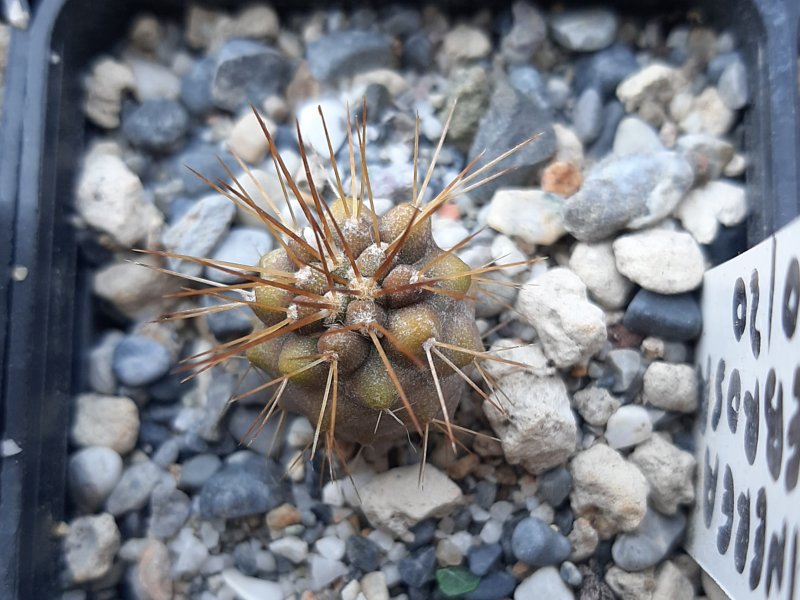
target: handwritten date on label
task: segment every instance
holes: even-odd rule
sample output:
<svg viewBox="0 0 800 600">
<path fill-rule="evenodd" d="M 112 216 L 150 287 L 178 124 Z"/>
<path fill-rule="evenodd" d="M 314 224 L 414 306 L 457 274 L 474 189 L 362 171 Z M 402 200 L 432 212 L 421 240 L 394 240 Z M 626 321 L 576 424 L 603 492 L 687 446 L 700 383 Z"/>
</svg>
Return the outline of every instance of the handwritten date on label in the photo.
<svg viewBox="0 0 800 600">
<path fill-rule="evenodd" d="M 800 475 L 800 333 L 797 326 L 800 290 L 800 218 L 769 239 L 740 256 L 706 273 L 703 289 L 704 332 L 696 356 L 702 384 L 701 403 L 695 434 L 698 466 L 697 489 L 698 504 L 692 516 L 687 547 L 692 555 L 732 598 L 800 599 L 800 494 L 798 483 Z"/>
</svg>

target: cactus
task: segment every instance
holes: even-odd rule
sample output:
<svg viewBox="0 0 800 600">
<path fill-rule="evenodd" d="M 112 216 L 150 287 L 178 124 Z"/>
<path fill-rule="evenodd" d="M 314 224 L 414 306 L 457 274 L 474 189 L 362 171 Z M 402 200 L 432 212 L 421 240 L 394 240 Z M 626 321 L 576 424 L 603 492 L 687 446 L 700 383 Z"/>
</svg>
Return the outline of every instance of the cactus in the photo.
<svg viewBox="0 0 800 600">
<path fill-rule="evenodd" d="M 291 218 L 282 215 L 273 199 L 260 190 L 269 211 L 262 208 L 228 170 L 231 182 L 203 180 L 243 209 L 257 215 L 281 246 L 262 256 L 257 266 L 239 265 L 160 252 L 153 253 L 188 260 L 242 276 L 246 283 L 193 291 L 217 296 L 226 289 L 241 296 L 234 305 L 247 304 L 260 324 L 251 334 L 190 359 L 187 366 L 201 372 L 243 352 L 250 364 L 264 372 L 268 381 L 240 397 L 268 390 L 274 393 L 247 435 L 257 433 L 279 409 L 304 414 L 315 427 L 312 454 L 324 443 L 329 460 L 338 440 L 370 445 L 405 437 L 411 429 L 422 435 L 426 447 L 431 425 L 447 434 L 455 450 L 452 417 L 466 383 L 488 400 L 489 396 L 466 375 L 465 368 L 479 360 L 505 360 L 485 353 L 475 321 L 473 288 L 492 281 L 479 275 L 533 261 L 472 269 L 454 254 L 475 236 L 471 236 L 445 252 L 433 241 L 430 218 L 443 204 L 497 176 L 490 171 L 504 158 L 535 139 L 536 135 L 474 172 L 475 160 L 426 204 L 422 202 L 450 121 L 449 117 L 425 177 L 419 186 L 417 172 L 419 121 L 415 140 L 412 197 L 380 217 L 375 214 L 365 156 L 366 106 L 361 129 L 348 125 L 351 189 L 345 192 L 332 147 L 328 141 L 331 166 L 336 180 L 335 199 L 325 200 L 312 178 L 302 134 L 297 126 L 298 145 L 305 170 L 307 192 L 294 180 L 276 149 L 269 131 L 256 112 L 284 190 Z M 174 318 L 202 314 L 202 309 L 164 316 Z M 299 228 L 297 218 L 301 213 L 309 225 Z M 320 110 L 321 123 L 327 138 L 327 126 Z M 237 157 L 237 162 L 247 172 L 247 165 Z"/>
</svg>

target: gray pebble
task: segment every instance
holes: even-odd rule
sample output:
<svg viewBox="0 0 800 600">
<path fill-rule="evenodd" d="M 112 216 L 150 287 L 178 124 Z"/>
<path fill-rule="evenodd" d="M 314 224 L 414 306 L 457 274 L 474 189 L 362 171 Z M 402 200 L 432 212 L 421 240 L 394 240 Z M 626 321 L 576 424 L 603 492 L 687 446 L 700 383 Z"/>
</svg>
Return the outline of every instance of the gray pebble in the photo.
<svg viewBox="0 0 800 600">
<path fill-rule="evenodd" d="M 228 176 L 217 158 L 219 152 L 212 147 L 200 146 L 195 146 L 176 157 L 175 168 L 183 183 L 185 192 L 192 196 L 212 192 L 210 187 L 191 171 L 196 171 L 212 181 Z"/>
<path fill-rule="evenodd" d="M 250 333 L 253 328 L 252 312 L 249 306 L 243 304 L 236 308 L 209 314 L 205 318 L 214 337 L 221 342 L 227 342 Z M 230 304 L 232 302 L 216 297 L 207 296 L 202 298 L 201 302 L 203 306 L 208 307 Z M 229 297 L 233 300 L 240 300 L 239 296 L 229 292 L 222 292 L 222 295 Z"/>
<path fill-rule="evenodd" d="M 212 259 L 232 263 L 247 265 L 257 265 L 261 256 L 271 250 L 273 246 L 272 237 L 265 231 L 261 229 L 242 227 L 233 227 L 219 244 L 212 255 Z M 237 283 L 245 280 L 239 275 L 206 266 L 205 271 L 205 276 L 214 281 L 227 284 Z"/>
<path fill-rule="evenodd" d="M 192 491 L 198 489 L 215 473 L 221 468 L 222 462 L 218 456 L 214 454 L 201 454 L 193 457 L 182 463 L 180 476 L 178 484 L 181 489 Z"/>
<path fill-rule="evenodd" d="M 392 67 L 393 57 L 390 38 L 382 34 L 369 31 L 350 30 L 329 33 L 308 44 L 306 50 L 306 57 L 312 77 L 320 81 L 328 81 L 375 69 Z"/>
<path fill-rule="evenodd" d="M 174 482 L 158 484 L 152 491 L 150 503 L 150 517 L 148 529 L 148 537 L 166 540 L 176 535 L 186 521 L 191 511 L 191 501 L 187 495 L 174 487 Z"/>
<path fill-rule="evenodd" d="M 487 574 L 495 568 L 499 562 L 502 555 L 502 546 L 498 543 L 482 544 L 477 546 L 473 546 L 468 550 L 467 555 L 469 570 L 478 577 L 482 577 Z"/>
<path fill-rule="evenodd" d="M 616 393 L 624 393 L 630 391 L 640 374 L 642 364 L 642 359 L 641 355 L 638 351 L 627 348 L 620 348 L 609 351 L 607 358 L 608 363 L 614 376 L 614 384 L 611 390 Z M 640 376 L 637 384 L 641 384 Z"/>
<path fill-rule="evenodd" d="M 189 121 L 186 111 L 180 104 L 172 100 L 160 99 L 158 100 L 147 100 L 124 117 L 122 131 L 132 145 L 153 152 L 166 152 L 176 148 L 188 129 Z"/>
<path fill-rule="evenodd" d="M 612 547 L 612 554 L 615 564 L 627 571 L 641 571 L 657 564 L 673 551 L 683 537 L 686 527 L 686 517 L 680 512 L 672 516 L 664 516 L 650 508 L 639 527 L 634 532 L 621 534 L 617 538 Z"/>
<path fill-rule="evenodd" d="M 585 144 L 589 144 L 596 139 L 602 129 L 603 122 L 602 118 L 603 114 L 603 106 L 601 97 L 597 90 L 593 88 L 587 88 L 580 96 L 574 107 L 573 114 L 573 130 L 581 141 Z"/>
<path fill-rule="evenodd" d="M 578 91 L 593 87 L 600 91 L 603 97 L 607 98 L 612 95 L 620 82 L 639 68 L 635 55 L 628 45 L 622 44 L 616 44 L 606 49 L 581 58 L 575 63 L 575 70 L 574 83 Z"/>
<path fill-rule="evenodd" d="M 203 485 L 199 493 L 199 513 L 205 518 L 237 518 L 267 512 L 278 505 L 282 499 L 279 482 L 271 471 L 265 459 L 254 454 L 252 459 L 242 464 L 229 464 L 209 478 Z"/>
<path fill-rule="evenodd" d="M 166 249 L 174 253 L 196 257 L 203 257 L 208 256 L 227 230 L 229 223 L 233 220 L 236 210 L 235 205 L 226 198 L 219 195 L 213 194 L 202 198 L 174 224 L 169 227 L 163 235 L 162 240 Z M 195 276 L 201 275 L 203 271 L 203 265 L 180 259 L 168 258 L 167 263 L 169 268 L 179 272 Z"/>
<path fill-rule="evenodd" d="M 538 476 L 538 496 L 553 507 L 558 507 L 568 496 L 572 488 L 572 478 L 568 470 L 563 467 L 557 467 Z"/>
<path fill-rule="evenodd" d="M 248 103 L 259 105 L 269 96 L 278 92 L 290 77 L 291 67 L 287 58 L 275 49 L 256 41 L 245 39 L 232 39 L 224 44 L 217 56 L 211 87 L 211 93 L 215 106 L 226 110 L 234 111 Z"/>
<path fill-rule="evenodd" d="M 113 515 L 118 516 L 130 511 L 139 510 L 146 504 L 153 489 L 165 474 L 156 464 L 148 460 L 143 462 L 132 464 L 127 468 L 106 502 L 106 509 Z"/>
<path fill-rule="evenodd" d="M 571 546 L 567 538 L 550 528 L 548 524 L 534 516 L 524 519 L 518 523 L 513 532 L 511 542 L 513 553 L 518 560 L 533 566 L 542 566 L 559 564 L 569 556 L 571 550 Z"/>
<path fill-rule="evenodd" d="M 485 172 L 487 176 L 507 168 L 516 168 L 512 171 L 474 190 L 471 195 L 478 203 L 488 201 L 499 187 L 511 187 L 521 184 L 529 178 L 540 164 L 552 156 L 555 151 L 555 137 L 549 112 L 540 107 L 532 100 L 510 86 L 500 85 L 491 96 L 489 108 L 480 123 L 468 156 L 476 156 L 485 150 L 484 157 L 474 166 L 476 170 L 514 146 L 537 134 L 541 134 L 539 138 L 518 151 L 498 166 Z"/>
<path fill-rule="evenodd" d="M 214 105 L 211 90 L 211 83 L 214 75 L 215 61 L 209 57 L 194 62 L 190 70 L 182 77 L 181 84 L 180 97 L 182 102 L 193 115 L 204 115 L 211 111 Z"/>
<path fill-rule="evenodd" d="M 70 457 L 68 471 L 68 483 L 71 496 L 78 507 L 87 512 L 92 512 L 104 502 L 118 482 L 122 474 L 122 460 L 118 453 L 111 448 L 99 446 L 94 446 L 81 449 Z"/>
<path fill-rule="evenodd" d="M 377 544 L 368 538 L 358 535 L 352 535 L 346 539 L 345 551 L 347 559 L 350 565 L 366 573 L 376 571 L 380 566 L 380 550 Z"/>
<path fill-rule="evenodd" d="M 141 387 L 154 382 L 167 373 L 172 363 L 172 359 L 167 348 L 152 338 L 139 335 L 131 335 L 124 338 L 116 347 L 114 351 L 112 367 L 115 375 L 122 384 L 134 387 Z"/>
<path fill-rule="evenodd" d="M 733 110 L 737 110 L 746 106 L 749 100 L 749 93 L 746 68 L 741 60 L 736 60 L 727 66 L 722 73 L 719 80 L 718 87 L 719 95 L 727 107 Z"/>
<path fill-rule="evenodd" d="M 583 576 L 575 564 L 569 561 L 565 561 L 561 565 L 559 570 L 561 577 L 567 584 L 573 588 L 579 588 L 583 581 Z"/>
</svg>

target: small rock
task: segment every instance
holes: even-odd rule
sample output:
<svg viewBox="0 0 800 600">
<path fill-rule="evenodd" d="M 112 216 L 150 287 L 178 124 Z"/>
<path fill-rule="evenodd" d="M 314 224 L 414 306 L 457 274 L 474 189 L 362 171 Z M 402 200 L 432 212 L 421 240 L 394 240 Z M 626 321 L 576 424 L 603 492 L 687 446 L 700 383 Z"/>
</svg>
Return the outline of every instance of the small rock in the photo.
<svg viewBox="0 0 800 600">
<path fill-rule="evenodd" d="M 491 573 L 481 579 L 478 585 L 475 589 L 464 596 L 464 600 L 501 600 L 505 598 L 509 598 L 517 586 L 517 580 L 511 573 L 502 570 Z"/>
<path fill-rule="evenodd" d="M 280 24 L 278 15 L 272 7 L 267 5 L 249 5 L 240 10 L 224 29 L 227 38 L 247 38 L 269 40 L 273 40 L 277 38 L 280 32 Z"/>
<path fill-rule="evenodd" d="M 299 510 L 294 506 L 288 503 L 284 503 L 268 512 L 266 518 L 266 522 L 269 528 L 280 531 L 288 527 L 302 522 L 302 516 Z"/>
<path fill-rule="evenodd" d="M 84 105 L 84 110 L 89 120 L 100 127 L 107 129 L 114 129 L 119 127 L 122 98 L 125 92 L 133 89 L 136 84 L 133 72 L 128 65 L 106 57 L 98 61 L 93 67 L 86 83 L 86 97 Z"/>
<path fill-rule="evenodd" d="M 648 290 L 663 294 L 676 294 L 693 290 L 701 285 L 705 269 L 704 259 L 701 250 L 689 233 L 658 229 L 652 229 L 637 233 L 625 235 L 614 241 L 613 246 L 617 268 L 621 274 Z"/>
<path fill-rule="evenodd" d="M 550 245 L 559 239 L 565 232 L 561 215 L 563 203 L 558 197 L 548 193 L 532 189 L 503 189 L 496 192 L 492 198 L 488 211 L 487 222 L 493 229 L 511 237 L 516 237 L 529 244 Z"/>
<path fill-rule="evenodd" d="M 528 258 L 511 239 L 503 235 L 497 235 L 493 241 L 491 247 L 491 255 L 495 265 L 509 265 L 515 263 L 522 263 Z M 517 275 L 525 271 L 528 267 L 524 264 L 519 264 L 516 266 L 509 266 L 503 269 L 504 274 L 511 276 Z M 443 250 L 448 249 L 440 245 Z"/>
<path fill-rule="evenodd" d="M 171 571 L 173 578 L 181 578 L 194 575 L 202 568 L 208 558 L 209 552 L 205 544 L 193 534 L 191 528 L 185 527 L 175 539 L 169 544 L 169 548 L 173 557 L 173 561 Z"/>
<path fill-rule="evenodd" d="M 590 143 L 596 139 L 600 132 L 602 127 L 602 118 L 603 106 L 602 99 L 598 91 L 592 88 L 587 88 L 579 97 L 573 110 L 573 130 L 581 141 L 585 144 Z"/>
<path fill-rule="evenodd" d="M 103 514 L 80 517 L 72 521 L 69 525 L 69 530 L 63 542 L 64 552 L 64 560 L 70 583 L 75 584 L 81 584 L 99 579 L 108 574 L 113 565 L 114 558 L 120 545 L 120 534 L 112 514 L 103 513 Z"/>
<path fill-rule="evenodd" d="M 248 265 L 257 265 L 260 257 L 270 251 L 273 246 L 272 237 L 265 231 L 259 229 L 242 227 L 233 227 L 228 234 L 217 247 L 212 256 L 212 260 Z M 242 277 L 205 266 L 205 277 L 221 283 L 230 284 L 245 281 Z"/>
<path fill-rule="evenodd" d="M 241 304 L 237 307 L 219 312 L 206 314 L 205 319 L 214 337 L 221 342 L 227 342 L 248 334 L 252 331 L 254 324 L 250 307 L 245 304 Z M 212 296 L 201 297 L 200 304 L 205 308 L 231 304 L 231 302 L 241 301 L 241 296 L 232 292 L 221 292 L 220 296 L 227 297 L 228 300 Z M 245 387 L 241 389 L 249 389 Z"/>
<path fill-rule="evenodd" d="M 588 558 L 593 555 L 598 544 L 599 540 L 597 532 L 592 526 L 588 519 L 581 517 L 574 521 L 572 531 L 568 534 L 568 539 L 572 547 L 572 552 L 569 558 L 571 561 L 580 562 Z"/>
<path fill-rule="evenodd" d="M 492 427 L 501 440 L 506 460 L 512 464 L 520 464 L 534 474 L 564 463 L 575 449 L 576 426 L 574 417 L 570 409 L 569 400 L 562 380 L 556 376 L 539 378 L 525 372 L 517 372 L 505 377 L 498 382 L 498 389 L 491 397 L 494 403 L 484 402 L 483 409 Z M 503 408 L 507 414 L 501 413 L 494 404 Z"/>
<path fill-rule="evenodd" d="M 725 135 L 729 130 L 735 118 L 735 113 L 725 105 L 717 89 L 713 87 L 709 87 L 693 100 L 690 111 L 680 122 L 681 129 L 688 133 L 705 133 L 720 137 Z"/>
<path fill-rule="evenodd" d="M 545 354 L 560 368 L 584 363 L 600 349 L 606 340 L 605 320 L 602 310 L 587 300 L 586 287 L 577 275 L 565 268 L 555 268 L 531 280 L 523 288 L 518 295 L 517 310 L 536 330 L 540 338 Z"/>
<path fill-rule="evenodd" d="M 140 102 L 151 100 L 178 100 L 180 93 L 180 78 L 169 68 L 154 61 L 130 58 L 127 61 L 133 72 L 135 80 L 135 98 Z"/>
<path fill-rule="evenodd" d="M 334 561 L 338 561 L 345 556 L 345 542 L 334 536 L 326 536 L 321 538 L 320 538 L 315 542 L 314 547 L 318 554 L 323 557 Z"/>
<path fill-rule="evenodd" d="M 360 489 L 362 508 L 366 517 L 373 526 L 382 528 L 398 536 L 404 535 L 408 528 L 427 518 L 446 514 L 461 503 L 463 495 L 460 488 L 438 469 L 429 464 L 424 469 L 422 494 L 418 486 L 419 470 L 417 466 L 399 467 L 378 475 Z"/>
<path fill-rule="evenodd" d="M 306 48 L 306 56 L 311 74 L 317 81 L 330 81 L 351 76 L 357 73 L 383 68 L 392 68 L 394 61 L 390 38 L 382 34 L 368 31 L 351 30 L 349 31 L 338 31 L 327 34 L 309 43 Z"/>
<path fill-rule="evenodd" d="M 174 482 L 168 484 L 159 484 L 153 490 L 150 501 L 150 517 L 148 529 L 148 537 L 165 540 L 170 538 L 177 534 L 188 518 L 191 511 L 191 501 L 187 495 L 174 487 Z"/>
<path fill-rule="evenodd" d="M 192 491 L 199 489 L 209 478 L 221 468 L 222 462 L 216 454 L 199 454 L 189 459 L 182 463 L 180 476 L 178 484 L 181 489 Z"/>
<path fill-rule="evenodd" d="M 163 219 L 157 208 L 145 199 L 142 183 L 137 175 L 133 173 L 119 157 L 112 154 L 89 154 L 78 181 L 75 208 L 88 225 L 110 236 L 116 243 L 125 248 L 131 247 L 160 225 Z"/>
<path fill-rule="evenodd" d="M 242 600 L 281 600 L 285 597 L 281 586 L 278 582 L 265 580 L 247 576 L 243 574 L 235 568 L 228 568 L 222 571 L 222 581 Z"/>
<path fill-rule="evenodd" d="M 354 567 L 364 572 L 368 573 L 377 570 L 380 566 L 380 551 L 378 545 L 368 538 L 357 535 L 352 535 L 346 539 L 346 548 L 345 552 L 348 562 Z"/>
<path fill-rule="evenodd" d="M 253 110 L 249 110 L 235 122 L 227 141 L 228 147 L 232 153 L 250 164 L 257 164 L 264 159 L 269 148 L 269 143 Z M 275 131 L 275 124 L 269 122 L 264 116 L 260 117 L 270 132 Z"/>
<path fill-rule="evenodd" d="M 664 410 L 688 413 L 694 413 L 697 409 L 699 384 L 696 372 L 693 366 L 686 364 L 675 364 L 663 362 L 654 362 L 648 368 L 644 376 L 643 402 Z"/>
<path fill-rule="evenodd" d="M 644 519 L 635 532 L 622 534 L 618 536 L 612 547 L 612 555 L 616 564 L 627 571 L 640 571 L 656 565 L 674 550 L 683 537 L 686 527 L 686 518 L 681 512 L 673 516 L 664 516 L 651 509 L 647 511 Z"/>
<path fill-rule="evenodd" d="M 114 351 L 112 365 L 113 371 L 119 382 L 125 385 L 133 387 L 141 387 L 151 384 L 167 374 L 172 364 L 172 358 L 168 349 L 155 339 L 141 335 L 129 335 L 122 339 L 117 345 Z"/>
<path fill-rule="evenodd" d="M 138 510 L 144 507 L 148 500 L 152 491 L 165 474 L 156 464 L 149 460 L 132 464 L 126 468 L 120 480 L 108 498 L 106 504 L 106 510 L 114 516 L 118 516 L 128 512 Z"/>
<path fill-rule="evenodd" d="M 684 574 L 672 561 L 665 561 L 659 570 L 656 579 L 656 586 L 651 600 L 691 600 L 695 597 L 694 588 L 691 581 Z"/>
<path fill-rule="evenodd" d="M 182 140 L 189 126 L 188 116 L 184 108 L 175 100 L 159 99 L 157 100 L 146 100 L 123 119 L 122 130 L 126 137 L 133 145 L 155 153 L 173 151 Z"/>
<path fill-rule="evenodd" d="M 659 221 L 672 212 L 694 181 L 694 175 L 690 163 L 681 155 L 667 151 L 647 154 L 638 154 L 619 157 L 612 156 L 595 165 L 586 177 L 582 188 L 564 203 L 564 224 L 567 230 L 580 240 L 586 242 L 603 240 L 624 227 L 640 228 Z"/>
<path fill-rule="evenodd" d="M 431 220 L 432 235 L 435 242 L 442 250 L 449 250 L 469 236 L 469 231 L 457 220 L 449 218 L 442 218 L 434 215 Z"/>
<path fill-rule="evenodd" d="M 619 43 L 606 49 L 579 57 L 575 64 L 575 72 L 574 83 L 579 91 L 591 87 L 597 89 L 605 99 L 613 93 L 621 81 L 636 71 L 639 67 L 633 52 L 627 44 Z"/>
<path fill-rule="evenodd" d="M 686 88 L 688 84 L 680 70 L 660 63 L 654 63 L 631 75 L 619 84 L 616 90 L 617 97 L 624 105 L 626 111 L 630 113 L 635 112 L 646 102 L 650 102 L 664 106 L 668 105 L 676 93 Z"/>
<path fill-rule="evenodd" d="M 660 436 L 656 435 L 646 442 L 638 446 L 628 459 L 638 466 L 650 485 L 650 500 L 654 508 L 664 514 L 671 515 L 677 512 L 679 505 L 693 505 L 695 497 L 693 480 L 696 466 L 696 461 L 691 453 L 681 450 Z"/>
<path fill-rule="evenodd" d="M 215 62 L 212 57 L 194 61 L 191 68 L 183 77 L 181 81 L 180 100 L 193 115 L 201 116 L 210 112 L 215 107 L 211 91 L 211 84 L 214 76 Z"/>
<path fill-rule="evenodd" d="M 208 256 L 225 233 L 236 212 L 234 204 L 224 197 L 215 194 L 206 196 L 197 201 L 178 221 L 167 229 L 162 238 L 166 250 L 179 254 L 196 257 Z M 170 258 L 167 262 L 170 269 L 189 275 L 198 276 L 203 272 L 203 265 L 185 260 Z"/>
<path fill-rule="evenodd" d="M 608 539 L 619 531 L 628 532 L 636 529 L 644 517 L 647 506 L 648 485 L 646 480 L 636 466 L 628 462 L 616 451 L 604 444 L 597 444 L 589 449 L 581 452 L 571 462 L 571 471 L 573 478 L 573 490 L 571 496 L 572 509 L 580 516 L 585 516 L 591 523 L 602 539 Z"/>
<path fill-rule="evenodd" d="M 747 214 L 747 204 L 745 196 L 745 190 L 742 185 L 723 181 L 711 181 L 704 186 L 690 191 L 676 209 L 675 214 L 680 220 L 684 228 L 692 234 L 697 242 L 701 244 L 710 244 L 716 239 L 720 224 L 729 228 L 742 222 Z"/>
<path fill-rule="evenodd" d="M 583 177 L 579 168 L 571 163 L 559 161 L 549 163 L 543 172 L 541 184 L 543 191 L 557 194 L 563 197 L 569 197 L 579 190 L 583 182 Z"/>
<path fill-rule="evenodd" d="M 99 342 L 94 345 L 89 354 L 88 377 L 89 387 L 95 392 L 112 396 L 117 390 L 117 382 L 112 367 L 112 360 L 115 347 L 124 336 L 120 331 L 111 330 L 103 334 Z"/>
<path fill-rule="evenodd" d="M 605 581 L 619 600 L 640 600 L 644 598 L 652 598 L 653 591 L 655 590 L 655 579 L 652 569 L 636 573 L 630 573 L 616 566 L 612 566 L 606 573 L 605 577 Z"/>
<path fill-rule="evenodd" d="M 720 97 L 726 106 L 732 110 L 737 110 L 746 106 L 749 100 L 749 92 L 746 68 L 741 60 L 735 60 L 725 68 L 720 77 L 718 84 L 718 90 Z"/>
<path fill-rule="evenodd" d="M 464 556 L 459 547 L 449 538 L 445 538 L 436 543 L 436 552 L 437 564 L 443 567 L 459 566 L 463 562 Z"/>
<path fill-rule="evenodd" d="M 170 574 L 170 560 L 168 548 L 161 542 L 157 540 L 148 540 L 143 549 L 135 571 L 135 582 L 134 587 L 145 597 L 152 600 L 170 600 L 173 596 L 173 584 Z"/>
<path fill-rule="evenodd" d="M 540 498 L 549 504 L 553 507 L 558 507 L 568 497 L 572 487 L 572 477 L 567 469 L 563 467 L 559 467 L 543 473 L 537 478 L 538 488 L 537 492 Z"/>
<path fill-rule="evenodd" d="M 76 505 L 86 512 L 92 512 L 102 505 L 117 484 L 122 474 L 122 459 L 116 451 L 108 447 L 100 446 L 90 446 L 82 449 L 70 456 L 68 470 L 68 483 L 71 496 Z"/>
<path fill-rule="evenodd" d="M 558 123 L 554 123 L 553 128 L 556 139 L 556 152 L 553 158 L 558 162 L 566 162 L 576 166 L 579 170 L 584 164 L 584 155 L 583 146 L 574 131 Z"/>
<path fill-rule="evenodd" d="M 479 577 L 485 576 L 497 566 L 502 556 L 502 546 L 498 543 L 490 543 L 471 547 L 467 554 L 469 569 L 473 574 Z"/>
<path fill-rule="evenodd" d="M 699 180 L 714 180 L 721 176 L 734 157 L 735 151 L 733 145 L 727 141 L 708 134 L 699 133 L 683 135 L 677 139 L 676 148 L 685 153 L 692 164 Z"/>
<path fill-rule="evenodd" d="M 513 20 L 511 28 L 501 41 L 501 52 L 510 64 L 527 63 L 533 54 L 543 43 L 547 35 L 547 25 L 539 10 L 534 6 L 524 0 L 512 3 L 511 10 Z"/>
<path fill-rule="evenodd" d="M 199 493 L 199 512 L 205 518 L 237 518 L 267 512 L 281 503 L 281 493 L 265 459 L 254 455 L 253 459 L 241 464 L 228 464 L 209 478 L 203 485 Z"/>
<path fill-rule="evenodd" d="M 559 44 L 569 50 L 589 52 L 600 50 L 609 46 L 613 43 L 617 30 L 617 16 L 609 10 L 598 8 L 594 9 L 570 10 L 555 15 L 549 19 L 553 37 Z"/>
<path fill-rule="evenodd" d="M 475 164 L 474 169 L 478 169 L 511 148 L 538 134 L 538 138 L 519 150 L 500 164 L 485 172 L 483 176 L 489 176 L 512 167 L 512 171 L 485 184 L 471 192 L 471 197 L 481 203 L 491 199 L 495 191 L 502 187 L 513 187 L 523 185 L 533 176 L 538 167 L 555 153 L 555 137 L 549 112 L 524 94 L 507 85 L 501 85 L 493 93 L 490 100 L 489 108 L 481 120 L 468 156 L 476 156 L 485 150 L 483 158 Z"/>
<path fill-rule="evenodd" d="M 537 518 L 529 517 L 519 522 L 514 530 L 511 541 L 513 552 L 516 558 L 527 564 L 539 567 L 549 565 L 559 564 L 569 556 L 571 549 L 569 542 L 565 537 L 555 531 L 545 522 Z"/>
<path fill-rule="evenodd" d="M 607 389 L 598 387 L 589 387 L 575 392 L 574 397 L 575 408 L 588 424 L 600 427 L 604 427 L 610 417 L 620 406 L 620 401 L 613 396 Z"/>
<path fill-rule="evenodd" d="M 448 31 L 443 38 L 442 51 L 447 64 L 452 65 L 479 60 L 486 57 L 492 49 L 491 42 L 487 35 L 480 29 L 467 25 L 461 24 Z"/>
<path fill-rule="evenodd" d="M 579 570 L 574 563 L 568 561 L 564 561 L 559 569 L 559 573 L 564 581 L 571 587 L 575 588 L 579 588 L 583 581 L 583 577 Z"/>
<path fill-rule="evenodd" d="M 653 153 L 665 150 L 664 146 L 660 139 L 657 131 L 642 119 L 635 117 L 626 117 L 618 124 L 613 146 L 613 154 L 619 156 Z"/>
<path fill-rule="evenodd" d="M 287 536 L 270 542 L 269 547 L 270 551 L 277 555 L 281 556 L 296 564 L 303 562 L 308 556 L 308 543 L 295 536 Z"/>
<path fill-rule="evenodd" d="M 526 600 L 532 598 L 546 598 L 549 600 L 574 600 L 574 596 L 572 592 L 566 585 L 555 567 L 549 566 L 537 570 L 521 582 L 514 592 L 514 600 Z"/>
<path fill-rule="evenodd" d="M 611 389 L 616 393 L 628 393 L 637 381 L 642 369 L 642 356 L 638 351 L 630 348 L 614 348 L 608 352 L 606 361 L 609 367 L 610 371 L 614 376 L 614 383 Z"/>
<path fill-rule="evenodd" d="M 311 580 L 311 586 L 313 590 L 322 590 L 336 580 L 348 574 L 348 569 L 342 562 L 328 558 L 312 554 L 309 561 Z"/>
<path fill-rule="evenodd" d="M 408 557 L 401 559 L 398 564 L 398 568 L 401 580 L 410 587 L 418 588 L 433 580 L 436 563 L 435 549 L 432 547 L 428 547 L 419 551 Z"/>
<path fill-rule="evenodd" d="M 375 571 L 370 573 L 365 574 L 360 581 L 361 587 L 361 591 L 367 600 L 389 600 L 389 594 L 386 577 L 382 571 Z"/>
<path fill-rule="evenodd" d="M 464 152 L 468 150 L 480 122 L 487 109 L 489 98 L 488 76 L 485 69 L 478 65 L 454 69 L 450 76 L 451 81 L 449 106 L 457 99 L 457 103 L 455 107 L 448 132 L 448 139 L 454 143 Z"/>
<path fill-rule="evenodd" d="M 248 103 L 258 106 L 268 97 L 279 92 L 290 76 L 291 67 L 286 56 L 269 46 L 249 39 L 230 39 L 220 50 L 217 56 L 211 87 L 211 93 L 215 105 L 223 110 L 235 111 Z"/>
<path fill-rule="evenodd" d="M 405 41 L 403 45 L 402 58 L 402 65 L 410 69 L 420 72 L 424 72 L 430 69 L 433 59 L 433 43 L 428 33 L 424 30 L 420 30 L 410 35 Z"/>
<path fill-rule="evenodd" d="M 694 339 L 700 334 L 702 327 L 702 316 L 699 305 L 694 297 L 690 294 L 673 295 L 669 296 L 658 294 L 642 289 L 636 294 L 626 310 L 623 323 L 627 329 L 645 335 L 657 336 L 668 340 L 683 341 Z"/>
<path fill-rule="evenodd" d="M 606 441 L 611 448 L 621 449 L 636 445 L 646 440 L 651 436 L 653 427 L 646 409 L 638 405 L 625 405 L 617 409 L 608 420 L 605 435 Z"/>
<path fill-rule="evenodd" d="M 79 447 L 100 446 L 109 447 L 119 454 L 127 454 L 135 447 L 139 429 L 139 418 L 137 406 L 130 398 L 87 393 L 77 397 L 71 432 L 71 441 Z"/>
<path fill-rule="evenodd" d="M 634 286 L 630 281 L 621 275 L 617 269 L 611 242 L 581 243 L 574 246 L 569 262 L 569 268 L 577 274 L 586 286 L 591 296 L 605 308 L 613 310 L 622 308 L 626 305 L 631 292 Z"/>
</svg>

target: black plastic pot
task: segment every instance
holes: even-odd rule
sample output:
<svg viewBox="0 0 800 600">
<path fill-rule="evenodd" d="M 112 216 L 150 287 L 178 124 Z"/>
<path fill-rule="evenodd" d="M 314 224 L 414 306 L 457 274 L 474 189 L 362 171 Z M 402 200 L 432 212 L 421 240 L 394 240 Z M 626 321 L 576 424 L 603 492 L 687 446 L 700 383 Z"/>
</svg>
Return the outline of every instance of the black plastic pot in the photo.
<svg viewBox="0 0 800 600">
<path fill-rule="evenodd" d="M 91 331 L 88 275 L 78 256 L 76 236 L 68 220 L 75 174 L 84 144 L 81 77 L 91 58 L 112 45 L 125 31 L 133 14 L 143 11 L 180 16 L 184 4 L 176 0 L 130 0 L 126 2 L 96 2 L 89 0 L 44 0 L 34 3 L 34 15 L 28 31 L 14 30 L 8 61 L 0 154 L 0 366 L 0 439 L 16 441 L 22 452 L 0 460 L 0 599 L 44 599 L 58 596 L 59 550 L 54 530 L 65 514 L 65 467 L 70 396 L 81 388 L 82 364 Z M 747 173 L 747 191 L 754 210 L 748 222 L 748 238 L 751 246 L 796 216 L 800 194 L 797 58 L 800 10 L 798 0 L 743 0 L 658 3 L 650 2 L 609 2 L 622 12 L 653 13 L 700 8 L 711 27 L 732 29 L 738 34 L 748 69 L 753 103 L 744 116 L 745 144 L 751 161 Z M 446 3 L 451 10 L 474 10 L 480 3 L 450 0 Z M 314 2 L 291 3 L 294 9 Z"/>
</svg>

